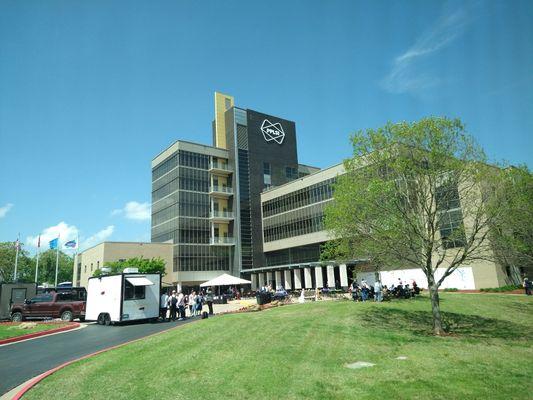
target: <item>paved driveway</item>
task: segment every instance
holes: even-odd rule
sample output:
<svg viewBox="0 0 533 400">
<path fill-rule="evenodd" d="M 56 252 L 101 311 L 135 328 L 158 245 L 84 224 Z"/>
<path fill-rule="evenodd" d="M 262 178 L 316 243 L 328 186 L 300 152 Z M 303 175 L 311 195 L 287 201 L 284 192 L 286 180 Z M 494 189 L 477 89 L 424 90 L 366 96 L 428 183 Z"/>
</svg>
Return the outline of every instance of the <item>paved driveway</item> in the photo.
<svg viewBox="0 0 533 400">
<path fill-rule="evenodd" d="M 192 321 L 192 320 L 161 323 L 139 323 L 117 326 L 101 326 L 93 324 L 79 330 L 44 337 L 0 347 L 0 396 L 13 388 L 38 375 L 65 362 L 72 360 L 99 350 L 168 329 Z"/>
</svg>

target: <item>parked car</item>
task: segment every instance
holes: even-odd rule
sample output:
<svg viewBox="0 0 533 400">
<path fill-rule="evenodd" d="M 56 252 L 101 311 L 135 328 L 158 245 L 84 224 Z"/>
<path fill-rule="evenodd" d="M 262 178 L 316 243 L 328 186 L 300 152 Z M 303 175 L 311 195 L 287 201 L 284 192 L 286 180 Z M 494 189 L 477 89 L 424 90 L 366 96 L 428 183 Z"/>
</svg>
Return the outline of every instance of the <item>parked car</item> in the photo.
<svg viewBox="0 0 533 400">
<path fill-rule="evenodd" d="M 81 291 L 73 291 L 52 291 L 41 293 L 29 299 L 27 299 L 22 303 L 16 303 L 11 306 L 11 320 L 15 322 L 22 321 L 29 318 L 60 318 L 64 321 L 71 321 L 76 318 L 83 322 L 85 319 L 86 301 L 82 298 Z"/>
</svg>

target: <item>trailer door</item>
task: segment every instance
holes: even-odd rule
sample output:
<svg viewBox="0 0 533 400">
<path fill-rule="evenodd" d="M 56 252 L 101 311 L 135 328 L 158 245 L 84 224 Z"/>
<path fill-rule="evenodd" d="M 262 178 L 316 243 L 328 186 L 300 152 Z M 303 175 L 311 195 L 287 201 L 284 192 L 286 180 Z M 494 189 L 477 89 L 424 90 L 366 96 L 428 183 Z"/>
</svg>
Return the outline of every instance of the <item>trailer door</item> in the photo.
<svg viewBox="0 0 533 400">
<path fill-rule="evenodd" d="M 124 288 L 124 302 L 122 318 L 123 321 L 142 319 L 148 318 L 146 311 L 146 303 L 145 301 L 147 292 L 146 287 L 155 284 L 145 277 L 137 276 L 133 276 L 131 277 L 125 277 Z"/>
</svg>

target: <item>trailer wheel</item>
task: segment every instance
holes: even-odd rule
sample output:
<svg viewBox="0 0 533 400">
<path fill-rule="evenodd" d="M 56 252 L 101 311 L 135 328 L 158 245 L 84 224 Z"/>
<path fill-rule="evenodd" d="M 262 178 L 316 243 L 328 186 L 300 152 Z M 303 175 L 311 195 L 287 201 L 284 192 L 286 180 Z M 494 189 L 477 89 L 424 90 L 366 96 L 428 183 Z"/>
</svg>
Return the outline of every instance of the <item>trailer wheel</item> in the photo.
<svg viewBox="0 0 533 400">
<path fill-rule="evenodd" d="M 22 313 L 18 312 L 15 312 L 11 314 L 11 321 L 14 322 L 19 322 L 23 321 L 23 318 Z"/>
<path fill-rule="evenodd" d="M 101 313 L 100 315 L 99 313 L 97 320 L 97 324 L 102 325 L 104 325 L 105 318 L 105 314 Z"/>
<path fill-rule="evenodd" d="M 104 322 L 105 326 L 107 326 L 111 325 L 111 319 L 109 315 L 110 314 L 105 314 L 104 318 Z"/>
<path fill-rule="evenodd" d="M 68 310 L 65 310 L 61 315 L 61 317 L 60 317 L 62 321 L 66 321 L 71 322 L 73 319 L 73 315 L 72 311 Z"/>
</svg>

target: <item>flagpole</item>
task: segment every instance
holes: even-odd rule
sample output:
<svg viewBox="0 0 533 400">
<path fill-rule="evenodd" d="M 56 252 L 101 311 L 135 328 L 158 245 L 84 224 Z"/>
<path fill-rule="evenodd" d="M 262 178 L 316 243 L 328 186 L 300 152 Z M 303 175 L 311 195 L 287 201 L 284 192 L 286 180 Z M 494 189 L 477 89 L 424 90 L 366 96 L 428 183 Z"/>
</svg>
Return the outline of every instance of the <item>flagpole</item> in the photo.
<svg viewBox="0 0 533 400">
<path fill-rule="evenodd" d="M 16 254 L 14 270 L 14 282 L 18 281 L 17 280 L 17 274 L 18 260 L 20 244 L 20 233 L 19 233 L 17 238 L 16 247 Z"/>
<path fill-rule="evenodd" d="M 56 262 L 55 279 L 55 286 L 57 289 L 58 281 L 58 270 L 59 252 L 59 235 L 58 237 L 56 251 Z"/>
<path fill-rule="evenodd" d="M 35 283 L 38 284 L 38 269 L 39 265 L 40 247 L 40 234 L 39 236 L 38 243 L 38 247 L 36 263 L 35 278 Z"/>
<path fill-rule="evenodd" d="M 76 250 L 75 254 L 73 258 L 74 258 L 73 263 L 74 261 L 73 270 L 73 279 L 74 277 L 75 270 L 77 272 L 76 268 L 78 251 L 79 251 L 79 237 L 77 233 L 76 240 Z M 72 286 L 77 286 L 76 283 L 77 282 L 72 282 Z M 77 277 L 77 280 L 79 280 L 79 277 Z"/>
</svg>

